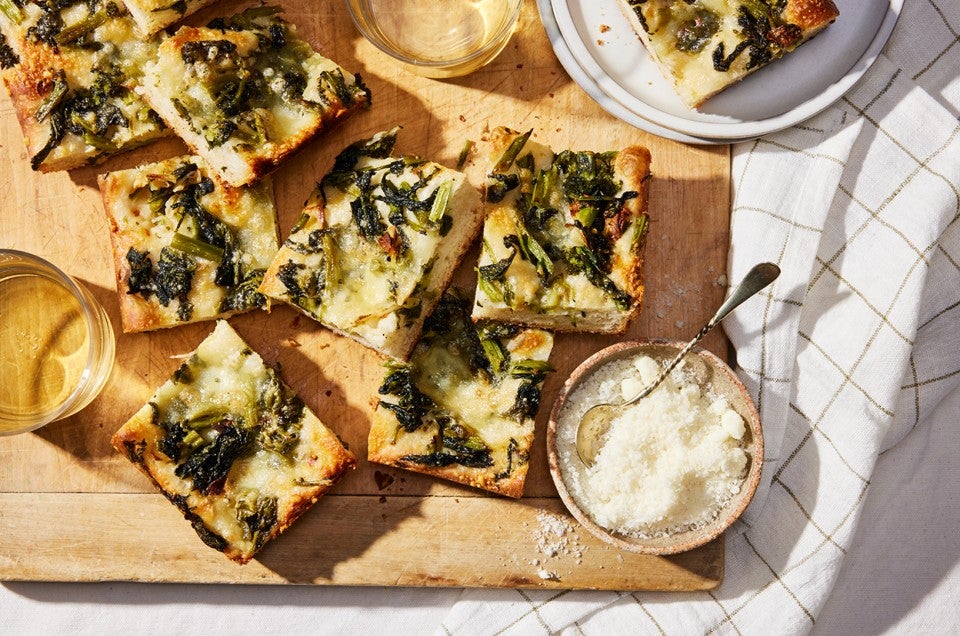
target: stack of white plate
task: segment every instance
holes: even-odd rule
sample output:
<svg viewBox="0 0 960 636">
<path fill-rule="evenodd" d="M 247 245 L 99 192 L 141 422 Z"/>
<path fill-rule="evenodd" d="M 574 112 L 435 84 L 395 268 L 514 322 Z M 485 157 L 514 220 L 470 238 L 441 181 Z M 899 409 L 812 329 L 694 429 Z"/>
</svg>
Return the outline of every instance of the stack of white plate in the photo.
<svg viewBox="0 0 960 636">
<path fill-rule="evenodd" d="M 756 138 L 802 122 L 841 98 L 877 59 L 901 12 L 903 0 L 836 0 L 841 13 L 837 21 L 810 42 L 707 101 L 699 110 L 687 109 L 647 53 L 615 0 L 537 0 L 541 18 L 558 59 L 573 79 L 610 114 L 645 131 L 677 141 L 696 144 L 724 144 Z"/>
</svg>

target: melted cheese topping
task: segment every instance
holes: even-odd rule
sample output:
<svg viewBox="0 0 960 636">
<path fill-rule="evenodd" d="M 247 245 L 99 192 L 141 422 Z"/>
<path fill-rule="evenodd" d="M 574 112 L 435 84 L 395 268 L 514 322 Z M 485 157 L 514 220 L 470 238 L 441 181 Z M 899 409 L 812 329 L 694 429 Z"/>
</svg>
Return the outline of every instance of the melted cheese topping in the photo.
<svg viewBox="0 0 960 636">
<path fill-rule="evenodd" d="M 58 71 L 63 71 L 68 85 L 74 93 L 93 86 L 96 76 L 93 70 L 115 67 L 123 74 L 122 84 L 131 91 L 139 84 L 145 62 L 155 57 L 158 44 L 157 38 L 145 38 L 136 33 L 134 23 L 118 3 L 113 3 L 119 12 L 117 17 L 108 17 L 86 37 L 100 47 L 80 47 L 65 43 L 56 49 L 44 43 L 32 42 L 28 31 L 36 26 L 43 13 L 36 4 L 28 3 L 23 8 L 24 20 L 15 25 L 0 13 L 0 26 L 10 45 L 20 57 L 21 63 L 3 72 L 9 85 L 36 87 L 53 79 Z M 110 98 L 110 103 L 118 108 L 127 125 L 111 125 L 101 142 L 91 143 L 82 136 L 69 132 L 48 155 L 42 165 L 54 169 L 66 169 L 80 165 L 90 158 L 108 155 L 140 145 L 166 134 L 147 104 L 133 92 Z M 21 115 L 29 152 L 34 156 L 47 142 L 51 135 L 50 120 L 35 121 L 34 114 L 48 92 L 37 95 L 37 87 L 26 90 L 13 90 L 11 95 Z M 62 9 L 60 14 L 65 30 L 83 23 L 91 15 L 85 4 L 81 3 Z M 102 12 L 109 2 L 102 2 L 97 9 Z"/>
<path fill-rule="evenodd" d="M 802 38 L 784 37 L 779 45 L 765 39 L 762 43 L 768 57 L 751 62 L 751 49 L 742 50 L 729 64 L 729 68 L 722 70 L 715 68 L 714 54 L 722 47 L 723 59 L 729 58 L 740 45 L 750 37 L 740 22 L 741 6 L 753 16 L 766 20 L 771 30 L 788 24 L 783 14 L 764 3 L 753 0 L 697 0 L 692 3 L 680 0 L 648 0 L 642 4 L 626 5 L 624 10 L 642 18 L 634 25 L 656 61 L 673 80 L 680 95 L 689 106 L 695 106 L 708 97 L 796 47 L 811 34 L 805 33 Z"/>
<path fill-rule="evenodd" d="M 130 248 L 147 253 L 155 266 L 160 260 L 162 250 L 170 245 L 176 234 L 195 234 L 194 220 L 189 217 L 181 218 L 176 195 L 155 211 L 151 209 L 152 185 L 159 189 L 175 183 L 174 171 L 185 164 L 197 164 L 197 177 L 211 177 L 210 171 L 199 157 L 184 156 L 128 170 L 113 172 L 104 177 L 101 187 L 106 194 L 106 208 L 114 229 L 113 235 L 116 259 L 120 265 L 121 303 L 126 308 L 122 315 L 125 330 L 137 330 L 178 324 L 186 321 L 178 315 L 182 305 L 177 298 L 163 306 L 155 295 L 129 295 L 126 283 L 129 267 L 123 264 Z M 241 274 L 245 276 L 257 270 L 266 270 L 276 255 L 278 247 L 276 214 L 269 180 L 254 186 L 236 188 L 216 181 L 213 192 L 200 196 L 199 203 L 206 211 L 226 224 L 236 240 Z M 193 308 L 188 321 L 202 320 L 237 311 L 242 308 L 221 311 L 221 304 L 231 289 L 215 282 L 219 260 L 194 258 L 197 267 L 187 299 Z M 142 324 L 144 314 L 151 316 L 148 324 Z"/>
<path fill-rule="evenodd" d="M 548 285 L 544 283 L 535 263 L 518 252 L 503 276 L 502 284 L 494 282 L 490 286 L 499 296 L 490 296 L 488 287 L 478 286 L 474 306 L 497 319 L 511 320 L 506 312 L 491 314 L 496 309 L 555 316 L 565 316 L 575 323 L 586 314 L 623 313 L 611 296 L 582 273 L 566 269 L 561 259 L 556 259 Z M 537 186 L 531 181 L 538 172 L 550 169 L 555 157 L 553 152 L 541 144 L 528 140 L 519 153 L 520 158 L 528 153 L 533 157 L 534 172 L 519 169 L 516 161 L 504 174 L 520 175 L 520 186 L 508 191 L 500 202 L 489 201 L 489 180 L 480 267 L 488 266 L 508 258 L 516 250 L 504 241 L 508 236 L 518 237 L 526 232 L 519 210 L 520 193 L 528 193 Z M 558 178 L 545 196 L 545 204 L 558 212 L 550 217 L 541 230 L 546 249 L 551 247 L 556 254 L 572 248 L 587 248 L 583 230 L 577 226 L 574 216 L 575 204 L 566 197 Z M 639 253 L 635 248 L 645 231 L 645 224 L 631 220 L 625 231 L 611 245 L 611 270 L 605 274 L 619 290 L 630 291 L 634 282 L 628 279 L 638 266 Z M 498 127 L 487 151 L 486 164 L 492 167 L 519 133 Z M 620 182 L 618 196 L 628 189 Z"/>
<path fill-rule="evenodd" d="M 158 389 L 148 406 L 119 430 L 114 440 L 143 439 L 150 443 L 143 455 L 143 466 L 167 494 L 184 498 L 185 514 L 198 517 L 206 529 L 228 543 L 228 556 L 245 560 L 267 540 L 279 532 L 306 508 L 302 499 L 313 499 L 330 485 L 353 460 L 337 439 L 307 408 L 303 407 L 300 421 L 289 424 L 296 432 L 295 444 L 283 454 L 261 444 L 261 425 L 275 416 L 263 407 L 265 387 L 272 386 L 269 372 L 259 355 L 251 351 L 227 323 L 220 320 L 212 334 L 201 343 L 193 355 L 170 380 Z M 160 450 L 159 443 L 166 433 L 161 424 L 171 418 L 175 421 L 190 421 L 212 414 L 228 414 L 237 425 L 252 431 L 254 441 L 233 460 L 221 485 L 200 493 L 191 476 L 178 476 L 176 472 L 194 452 L 200 452 L 228 430 L 215 426 L 201 430 L 203 444 L 174 461 Z M 275 519 L 263 527 L 263 536 L 256 536 L 243 520 L 245 511 L 254 510 L 258 504 L 272 501 Z"/>
<path fill-rule="evenodd" d="M 402 343 L 423 316 L 419 309 L 425 295 L 434 293 L 437 277 L 432 275 L 435 264 L 452 267 L 452 251 L 458 250 L 469 218 L 479 207 L 479 195 L 466 181 L 465 175 L 432 162 L 395 158 L 373 159 L 364 156 L 356 166 L 356 171 L 371 174 L 369 199 L 385 232 L 376 240 L 363 236 L 352 211 L 361 194 L 353 183 L 345 189 L 330 184 L 317 191 L 305 210 L 302 223 L 285 242 L 269 271 L 261 291 L 269 296 L 294 304 L 315 320 L 358 338 L 373 347 L 390 351 L 394 343 Z M 385 203 L 382 180 L 386 177 L 394 187 L 404 190 L 426 180 L 415 192 L 416 201 L 429 202 L 441 188 L 450 192 L 448 202 L 442 213 L 452 224 L 444 229 L 442 218 L 413 226 L 411 217 L 416 214 L 407 208 Z M 305 300 L 282 281 L 281 272 L 290 267 L 301 267 L 302 278 L 322 273 L 324 282 L 322 292 Z M 319 232 L 326 236 L 316 248 L 304 249 Z M 400 161 L 411 163 L 401 171 L 387 169 Z M 392 214 L 403 214 L 406 220 L 396 225 L 391 220 Z"/>
</svg>

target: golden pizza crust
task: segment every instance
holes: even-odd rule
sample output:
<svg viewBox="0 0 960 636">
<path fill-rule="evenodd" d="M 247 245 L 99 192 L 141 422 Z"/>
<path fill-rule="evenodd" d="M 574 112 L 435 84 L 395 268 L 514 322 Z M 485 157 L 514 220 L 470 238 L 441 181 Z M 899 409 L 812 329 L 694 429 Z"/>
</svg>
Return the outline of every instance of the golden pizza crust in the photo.
<svg viewBox="0 0 960 636">
<path fill-rule="evenodd" d="M 507 281 L 520 292 L 512 303 L 492 298 L 478 287 L 473 310 L 473 319 L 489 319 L 562 332 L 623 333 L 640 310 L 643 294 L 643 254 L 647 225 L 651 155 L 645 147 L 631 146 L 618 151 L 613 162 L 613 179 L 621 185 L 619 193 L 636 192 L 636 196 L 625 200 L 619 214 L 608 229 L 613 245 L 608 276 L 631 300 L 628 308 L 619 308 L 601 291 L 581 276 L 568 275 L 567 280 L 574 294 L 550 308 L 534 304 L 546 290 L 537 277 L 535 266 L 517 255 L 506 272 Z M 484 229 L 484 248 L 479 265 L 485 266 L 510 255 L 503 241 L 506 235 L 515 234 L 522 222 L 514 204 L 518 198 L 512 191 L 501 201 L 486 200 L 486 221 Z M 472 179 L 485 183 L 498 160 L 521 133 L 499 126 L 483 137 L 467 168 Z M 547 147 L 529 139 L 519 154 L 532 153 L 537 170 L 551 165 L 556 155 Z M 557 207 L 567 233 L 562 240 L 567 241 L 578 232 L 569 203 L 559 203 Z"/>
<path fill-rule="evenodd" d="M 805 38 L 809 39 L 814 33 L 826 27 L 840 15 L 839 10 L 833 0 L 788 0 L 783 13 L 788 22 L 798 25 L 805 33 Z"/>
<path fill-rule="evenodd" d="M 214 178 L 215 190 L 201 198 L 201 203 L 208 212 L 231 228 L 238 243 L 244 270 L 266 270 L 278 248 L 278 233 L 271 180 L 267 178 L 254 186 L 233 187 L 218 180 L 200 157 L 187 155 L 125 170 L 99 175 L 98 181 L 109 225 L 122 328 L 125 333 L 140 332 L 218 318 L 225 318 L 254 308 L 249 306 L 223 311 L 219 307 L 229 290 L 214 283 L 218 262 L 197 258 L 189 300 L 193 307 L 189 320 L 178 316 L 179 300 L 173 300 L 164 307 L 154 294 L 131 293 L 129 283 L 131 268 L 126 255 L 131 248 L 149 253 L 155 266 L 161 249 L 170 244 L 170 236 L 178 222 L 175 199 L 170 199 L 161 210 L 153 214 L 147 195 L 135 197 L 135 192 L 152 184 L 168 185 L 174 181 L 173 173 L 178 167 L 191 163 L 197 166 L 197 176 Z M 269 309 L 269 300 L 263 306 Z"/>
<path fill-rule="evenodd" d="M 839 11 L 832 0 L 788 0 L 779 16 L 785 24 L 773 27 L 764 36 L 766 45 L 771 53 L 771 59 L 752 66 L 749 62 L 753 56 L 750 49 L 744 50 L 723 70 L 716 70 L 713 56 L 721 45 L 724 57 L 730 55 L 744 39 L 742 26 L 737 17 L 741 7 L 748 6 L 732 0 L 697 0 L 689 3 L 681 0 L 652 0 L 639 4 L 624 0 L 618 0 L 621 10 L 664 76 L 673 83 L 675 91 L 688 107 L 697 108 L 711 97 L 778 59 L 810 39 L 825 28 L 839 16 Z M 702 9 L 715 12 L 719 17 L 720 29 L 709 37 L 704 47 L 695 53 L 678 50 L 674 31 L 681 25 L 672 21 L 676 16 L 693 17 L 691 13 Z"/>
<path fill-rule="evenodd" d="M 356 457 L 341 444 L 341 440 L 304 405 L 296 443 L 289 455 L 277 463 L 270 452 L 256 445 L 234 460 L 222 482 L 216 482 L 203 492 L 196 489 L 192 478 L 175 475 L 177 463 L 160 450 L 159 444 L 166 431 L 155 421 L 170 398 L 178 396 L 177 381 L 190 376 L 189 367 L 197 361 L 225 360 L 226 367 L 218 375 L 228 383 L 236 373 L 249 371 L 250 367 L 264 369 L 262 361 L 225 322 L 221 320 L 213 333 L 200 345 L 192 358 L 132 417 L 114 435 L 111 441 L 114 448 L 133 462 L 184 515 L 204 542 L 237 563 L 247 563 L 259 549 L 286 529 L 348 471 L 356 467 Z M 244 535 L 237 511 L 238 502 L 251 495 L 276 497 L 275 521 L 267 534 L 253 538 Z M 197 409 L 216 408 L 215 403 L 195 405 Z M 222 388 L 216 386 L 217 400 L 221 400 Z M 237 355 L 246 361 L 235 362 Z"/>
<path fill-rule="evenodd" d="M 552 368 L 547 364 L 554 337 L 549 332 L 486 322 L 479 326 L 478 337 L 505 329 L 502 336 L 493 336 L 505 358 L 498 370 L 493 364 L 485 371 L 475 369 L 476 358 L 462 346 L 469 339 L 463 328 L 478 330 L 469 319 L 469 301 L 454 290 L 443 297 L 438 310 L 443 315 L 436 323 L 432 317 L 408 364 L 403 365 L 389 364 L 373 415 L 368 440 L 368 460 L 445 479 L 514 498 L 521 498 L 529 465 L 529 456 L 534 439 L 536 407 L 531 411 L 514 409 L 534 386 L 538 402 L 544 376 Z M 429 405 L 422 410 L 415 426 L 399 414 L 404 407 L 407 380 L 396 381 L 397 373 L 407 374 L 417 400 L 426 400 Z M 461 441 L 448 445 L 448 434 Z M 514 370 L 529 364 L 527 374 Z M 475 456 L 463 449 L 471 449 L 480 454 Z M 450 312 L 452 303 L 461 308 Z"/>
<path fill-rule="evenodd" d="M 173 3 L 168 0 L 123 0 L 132 17 L 137 24 L 139 31 L 148 36 L 154 34 L 162 29 L 178 22 L 202 8 L 215 2 L 217 0 L 184 0 L 181 10 L 169 8 Z"/>
<path fill-rule="evenodd" d="M 351 96 L 346 104 L 341 96 L 333 92 L 324 93 L 321 100 L 308 107 L 305 102 L 278 100 L 268 109 L 257 109 L 267 118 L 265 126 L 271 135 L 266 141 L 254 144 L 243 142 L 234 137 L 218 144 L 211 143 L 196 123 L 212 113 L 215 107 L 209 96 L 202 96 L 198 87 L 199 81 L 181 55 L 185 46 L 195 43 L 226 41 L 235 45 L 240 56 L 254 65 L 261 54 L 255 32 L 212 29 L 205 27 L 181 27 L 174 35 L 163 41 L 159 48 L 156 61 L 147 65 L 141 91 L 146 100 L 194 153 L 204 158 L 223 180 L 235 186 L 250 184 L 265 175 L 317 134 L 331 128 L 358 110 L 370 105 L 370 95 L 357 76 L 349 75 L 334 63 L 315 52 L 301 62 L 308 73 L 303 99 L 314 84 L 319 85 L 322 71 L 337 71 L 344 77 Z M 202 105 L 198 107 L 181 104 L 194 119 L 186 120 L 176 100 L 184 100 L 189 96 L 196 96 Z M 287 43 L 301 43 L 292 26 L 274 17 L 272 22 L 287 28 Z M 278 108 L 284 108 L 283 117 L 279 116 Z"/>
</svg>

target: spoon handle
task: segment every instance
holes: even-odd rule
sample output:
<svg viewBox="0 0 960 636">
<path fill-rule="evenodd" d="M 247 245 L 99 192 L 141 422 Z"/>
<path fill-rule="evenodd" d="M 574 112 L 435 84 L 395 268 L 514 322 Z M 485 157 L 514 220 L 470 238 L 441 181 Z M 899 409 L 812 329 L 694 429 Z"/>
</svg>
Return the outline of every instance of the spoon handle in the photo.
<svg viewBox="0 0 960 636">
<path fill-rule="evenodd" d="M 623 404 L 630 405 L 649 395 L 673 370 L 688 353 L 719 323 L 738 306 L 764 288 L 779 276 L 780 268 L 772 263 L 760 263 L 752 268 L 730 296 L 721 306 L 712 318 L 698 333 L 678 354 L 658 376 L 637 395 Z"/>
<path fill-rule="evenodd" d="M 730 296 L 717 311 L 711 320 L 701 331 L 696 338 L 700 339 L 738 306 L 774 281 L 780 275 L 780 268 L 775 264 L 767 262 L 755 265 L 748 273 Z"/>
</svg>

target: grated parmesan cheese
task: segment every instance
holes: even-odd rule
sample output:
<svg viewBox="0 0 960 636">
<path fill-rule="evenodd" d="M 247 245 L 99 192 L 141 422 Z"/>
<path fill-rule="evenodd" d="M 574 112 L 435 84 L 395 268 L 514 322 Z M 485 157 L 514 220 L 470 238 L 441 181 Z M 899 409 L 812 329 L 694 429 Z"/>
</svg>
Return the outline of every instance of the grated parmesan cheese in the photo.
<svg viewBox="0 0 960 636">
<path fill-rule="evenodd" d="M 746 476 L 749 459 L 744 447 L 745 423 L 723 398 L 715 398 L 684 377 L 682 365 L 647 397 L 624 409 L 612 423 L 605 442 L 592 467 L 588 468 L 577 457 L 575 442 L 577 425 L 585 411 L 595 404 L 630 399 L 659 374 L 660 365 L 648 356 L 608 363 L 582 382 L 570 397 L 558 421 L 557 450 L 564 481 L 580 508 L 596 523 L 617 533 L 642 538 L 662 536 L 701 527 L 714 519 L 728 500 L 739 492 Z"/>
</svg>

